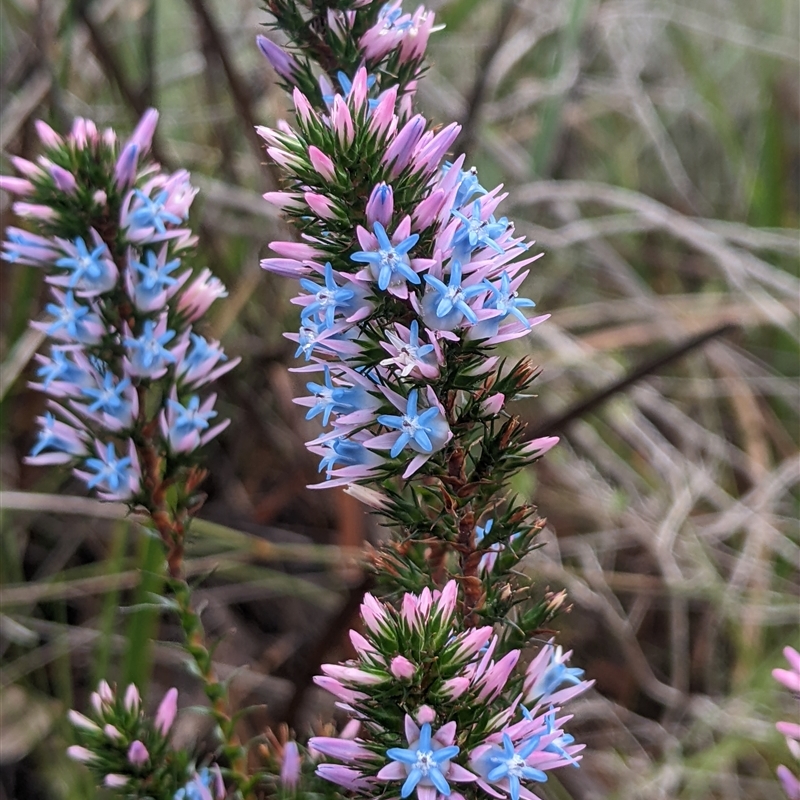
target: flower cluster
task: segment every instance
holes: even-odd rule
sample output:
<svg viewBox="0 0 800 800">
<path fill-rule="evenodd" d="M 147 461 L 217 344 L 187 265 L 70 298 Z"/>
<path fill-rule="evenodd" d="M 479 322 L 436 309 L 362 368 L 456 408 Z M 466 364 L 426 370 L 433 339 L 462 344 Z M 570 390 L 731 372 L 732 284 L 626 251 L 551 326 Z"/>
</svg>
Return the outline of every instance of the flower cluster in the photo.
<svg viewBox="0 0 800 800">
<path fill-rule="evenodd" d="M 134 798 L 151 797 L 157 800 L 222 800 L 227 793 L 218 767 L 200 767 L 199 772 L 184 751 L 171 748 L 168 737 L 177 713 L 177 691 L 174 687 L 166 693 L 152 719 L 145 715 L 137 687 L 131 683 L 123 694 L 118 694 L 103 680 L 90 698 L 91 713 L 87 716 L 73 710 L 68 715 L 79 744 L 69 746 L 67 753 L 73 760 L 83 763 L 97 776 L 99 785 L 115 790 L 119 796 Z"/>
<path fill-rule="evenodd" d="M 158 115 L 150 109 L 127 142 L 119 146 L 114 130 L 99 131 L 93 122 L 78 118 L 64 139 L 43 122 L 36 124 L 44 151 L 35 162 L 19 158 L 11 159 L 22 177 L 1 177 L 0 187 L 20 198 L 12 209 L 38 232 L 8 227 L 2 256 L 6 261 L 44 268 L 53 300 L 46 305 L 47 320 L 32 323 L 52 340 L 48 354 L 38 356 L 37 381 L 32 384 L 50 398 L 28 461 L 31 465 L 66 464 L 102 499 L 151 506 L 144 488 L 156 486 L 172 471 L 192 464 L 192 453 L 224 429 L 228 421 L 216 421 L 215 394 L 201 395 L 201 389 L 238 363 L 227 358 L 218 342 L 208 340 L 192 329 L 216 298 L 225 296 L 224 286 L 206 269 L 195 275 L 182 262 L 195 240 L 186 223 L 195 192 L 184 169 L 169 175 L 147 159 Z"/>
<path fill-rule="evenodd" d="M 469 628 L 458 612 L 458 589 L 454 580 L 439 590 L 404 595 L 397 610 L 367 594 L 360 612 L 364 633 L 349 633 L 358 657 L 343 664 L 325 665 L 315 682 L 333 694 L 356 722 L 346 737 L 314 737 L 309 743 L 310 748 L 334 761 L 319 765 L 317 774 L 351 791 L 368 794 L 383 792 L 405 798 L 415 792 L 420 800 L 431 800 L 450 795 L 456 783 L 463 797 L 534 798 L 529 786 L 547 781 L 549 770 L 578 763 L 582 747 L 563 729 L 570 717 L 561 714 L 563 705 L 590 687 L 581 670 L 565 666 L 569 656 L 551 643 L 545 644 L 523 672 L 516 671 L 521 651 L 507 648 L 490 626 Z"/>
<path fill-rule="evenodd" d="M 528 388 L 538 372 L 526 358 L 510 367 L 493 352 L 498 344 L 526 335 L 548 315 L 530 316 L 534 303 L 518 293 L 538 257 L 498 208 L 505 196 L 501 185 L 487 190 L 462 156 L 446 161 L 461 129 L 455 122 L 436 130 L 421 114 L 412 114 L 400 80 L 370 61 L 378 40 L 364 33 L 354 53 L 343 54 L 335 66 L 298 39 L 306 54 L 316 55 L 321 72 L 316 89 L 297 79 L 291 85 L 296 122 L 258 129 L 270 157 L 286 172 L 285 186 L 264 196 L 284 211 L 300 233 L 300 240 L 271 242 L 275 256 L 262 260 L 263 269 L 299 281 L 300 331 L 287 334 L 305 363 L 295 371 L 309 375 L 308 395 L 295 400 L 325 427 L 307 446 L 318 458 L 326 479 L 314 488 L 365 485 L 371 503 L 402 528 L 403 551 L 388 549 L 380 566 L 385 577 L 408 590 L 444 583 L 449 573 L 468 576 L 468 605 L 490 621 L 504 620 L 513 606 L 529 598 L 509 586 L 517 563 L 531 550 L 540 525 L 531 507 L 511 507 L 505 489 L 509 476 L 545 453 L 558 441 L 551 435 L 526 443 L 522 423 L 506 411 L 508 403 Z M 375 18 L 375 3 L 354 4 L 346 13 L 350 30 L 370 31 L 382 20 L 383 57 L 402 59 L 417 18 L 432 19 L 423 8 L 405 16 L 398 2 L 384 5 Z M 435 555 L 441 571 L 433 576 L 417 565 L 429 559 L 432 539 L 442 543 Z M 519 628 L 521 639 L 538 628 L 544 618 L 540 607 Z M 291 13 L 274 20 L 292 38 Z M 280 73 L 273 45 L 260 44 Z M 334 29 L 320 20 L 313 30 Z M 425 486 L 424 507 L 416 493 Z"/>
<path fill-rule="evenodd" d="M 789 664 L 790 669 L 777 668 L 772 671 L 773 677 L 787 688 L 794 694 L 796 699 L 800 700 L 800 653 L 793 648 L 786 646 L 783 652 L 785 657 Z M 787 746 L 795 760 L 800 762 L 800 725 L 796 722 L 781 721 L 776 724 L 777 731 L 785 737 Z M 777 773 L 787 797 L 791 800 L 800 800 L 800 779 L 787 767 L 781 764 L 778 768 Z M 795 710 L 800 710 L 796 705 Z"/>
<path fill-rule="evenodd" d="M 310 0 L 268 0 L 266 6 L 275 19 L 274 27 L 282 30 L 290 44 L 289 48 L 279 46 L 264 35 L 257 38 L 259 48 L 277 73 L 282 84 L 287 91 L 298 88 L 309 97 L 333 104 L 336 91 L 330 78 L 324 72 L 317 80 L 314 60 L 338 82 L 344 95 L 350 93 L 356 68 L 363 65 L 370 74 L 370 89 L 374 84 L 376 95 L 389 85 L 398 87 L 401 117 L 410 118 L 418 80 L 423 72 L 425 52 L 430 34 L 436 29 L 434 12 L 420 5 L 413 13 L 404 13 L 401 0 L 392 0 L 388 3 L 363 0 L 333 4 L 324 4 Z"/>
</svg>

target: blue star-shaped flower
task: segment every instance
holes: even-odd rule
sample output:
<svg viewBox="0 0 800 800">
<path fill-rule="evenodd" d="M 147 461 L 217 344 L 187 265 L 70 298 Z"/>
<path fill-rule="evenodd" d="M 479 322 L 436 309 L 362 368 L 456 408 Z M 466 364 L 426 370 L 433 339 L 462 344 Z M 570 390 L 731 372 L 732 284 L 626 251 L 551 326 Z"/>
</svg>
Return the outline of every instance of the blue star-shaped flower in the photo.
<svg viewBox="0 0 800 800">
<path fill-rule="evenodd" d="M 117 458 L 113 443 L 107 443 L 104 458 L 90 458 L 86 460 L 86 467 L 96 473 L 88 482 L 88 488 L 92 489 L 101 484 L 112 491 L 117 491 L 128 481 L 132 464 L 131 457 Z"/>
<path fill-rule="evenodd" d="M 84 336 L 86 323 L 96 316 L 88 307 L 75 302 L 73 291 L 69 291 L 65 294 L 63 305 L 53 303 L 47 304 L 46 310 L 56 318 L 48 327 L 46 333 L 51 336 L 64 329 L 70 338 L 76 341 L 81 341 Z"/>
<path fill-rule="evenodd" d="M 0 256 L 3 260 L 14 263 L 23 256 L 20 249 L 15 249 L 8 245 L 19 245 L 20 247 L 31 248 L 43 251 L 41 259 L 46 261 L 50 250 L 40 242 L 26 236 L 24 232 L 19 231 L 7 230 L 7 241 L 2 244 L 7 248 Z"/>
<path fill-rule="evenodd" d="M 174 363 L 176 359 L 173 353 L 165 349 L 164 345 L 173 339 L 176 334 L 171 330 L 167 330 L 159 336 L 155 335 L 156 324 L 152 319 L 144 322 L 144 332 L 137 338 L 125 338 L 123 344 L 128 348 L 131 361 L 138 370 L 144 374 L 154 374 L 163 368 L 166 363 Z"/>
<path fill-rule="evenodd" d="M 467 302 L 471 298 L 486 291 L 486 287 L 481 283 L 466 288 L 461 285 L 462 268 L 459 260 L 453 260 L 451 264 L 451 269 L 448 286 L 440 280 L 430 275 L 425 275 L 425 281 L 432 287 L 439 297 L 435 310 L 436 316 L 443 319 L 455 311 L 460 312 L 472 325 L 478 322 L 476 314 Z"/>
<path fill-rule="evenodd" d="M 186 406 L 170 399 L 168 403 L 170 407 L 177 415 L 173 424 L 174 432 L 177 436 L 184 436 L 191 433 L 206 430 L 209 426 L 208 420 L 218 415 L 215 410 L 200 411 L 200 399 L 198 395 L 193 395 Z"/>
<path fill-rule="evenodd" d="M 335 280 L 331 263 L 327 262 L 325 266 L 325 285 L 322 289 L 319 285 L 308 279 L 300 279 L 300 285 L 315 297 L 315 302 L 305 307 L 302 316 L 305 317 L 318 315 L 320 319 L 324 319 L 325 327 L 333 327 L 336 312 L 339 308 L 346 307 L 355 296 L 355 292 L 350 289 L 340 287 Z"/>
<path fill-rule="evenodd" d="M 103 258 L 107 251 L 106 246 L 102 244 L 98 245 L 90 252 L 83 238 L 78 237 L 73 241 L 78 252 L 78 256 L 59 258 L 55 265 L 72 271 L 68 285 L 71 289 L 81 284 L 81 288 L 92 289 L 96 288 L 101 291 L 106 291 L 114 286 L 115 280 Z"/>
<path fill-rule="evenodd" d="M 368 264 L 373 276 L 378 281 L 378 285 L 381 290 L 386 290 L 389 285 L 396 285 L 404 279 L 416 285 L 420 284 L 420 277 L 411 267 L 407 254 L 415 246 L 419 239 L 419 234 L 412 234 L 396 245 L 392 245 L 384 227 L 380 222 L 374 222 L 373 231 L 378 241 L 379 250 L 375 251 L 359 251 L 351 255 L 351 261 Z"/>
<path fill-rule="evenodd" d="M 307 388 L 317 399 L 316 404 L 309 409 L 306 415 L 306 419 L 311 419 L 319 414 L 323 414 L 323 425 L 328 426 L 331 413 L 346 414 L 358 410 L 365 398 L 363 390 L 355 387 L 333 386 L 329 369 L 325 366 L 324 373 L 324 385 L 312 382 L 307 383 Z"/>
<path fill-rule="evenodd" d="M 131 228 L 153 228 L 160 234 L 166 233 L 166 223 L 177 225 L 182 222 L 181 218 L 174 214 L 167 211 L 165 207 L 169 199 L 169 192 L 165 190 L 160 192 L 153 200 L 137 188 L 135 195 L 140 204 L 130 215 Z"/>
<path fill-rule="evenodd" d="M 37 375 L 43 379 L 43 383 L 45 390 L 49 389 L 52 383 L 56 381 L 75 384 L 77 385 L 83 382 L 85 375 L 80 368 L 69 359 L 64 351 L 57 349 L 52 349 L 50 355 L 50 360 L 37 369 Z"/>
<path fill-rule="evenodd" d="M 378 423 L 389 428 L 400 430 L 401 434 L 391 449 L 390 454 L 394 459 L 411 442 L 417 445 L 423 453 L 433 453 L 433 444 L 430 437 L 436 435 L 434 424 L 437 417 L 442 417 L 439 409 L 433 406 L 418 414 L 417 407 L 418 390 L 414 389 L 409 392 L 404 416 L 380 415 L 377 418 Z"/>
<path fill-rule="evenodd" d="M 131 384 L 130 379 L 124 378 L 116 384 L 115 377 L 112 372 L 106 372 L 103 377 L 103 383 L 101 387 L 87 387 L 82 389 L 82 394 L 94 400 L 89 406 L 89 411 L 102 411 L 112 416 L 119 417 L 131 405 L 124 397 L 124 392 Z"/>
<path fill-rule="evenodd" d="M 582 680 L 585 671 L 579 668 L 567 667 L 557 659 L 559 649 L 555 649 L 549 666 L 545 672 L 540 686 L 537 687 L 540 697 L 545 697 L 555 692 L 564 684 L 572 686 L 578 685 Z"/>
<path fill-rule="evenodd" d="M 504 217 L 497 221 L 493 215 L 486 221 L 481 219 L 481 201 L 477 199 L 473 202 L 472 215 L 468 217 L 454 208 L 451 213 L 461 221 L 461 225 L 456 232 L 453 238 L 454 253 L 456 258 L 465 258 L 478 249 L 490 247 L 502 255 L 505 251 L 496 241 L 506 230 L 508 226 L 508 220 Z"/>
<path fill-rule="evenodd" d="M 180 266 L 181 260 L 177 259 L 167 262 L 163 266 L 159 264 L 158 255 L 152 250 L 147 250 L 145 254 L 146 264 L 135 260 L 130 262 L 132 268 L 140 275 L 138 287 L 148 295 L 154 295 L 176 284 L 176 279 L 169 275 Z"/>
<path fill-rule="evenodd" d="M 492 294 L 485 304 L 485 308 L 493 308 L 504 312 L 496 321 L 500 322 L 510 314 L 514 316 L 530 329 L 530 323 L 519 308 L 535 307 L 535 302 L 526 298 L 519 298 L 516 292 L 512 292 L 510 288 L 511 280 L 508 274 L 505 270 L 501 276 L 499 287 L 486 280 L 482 283 Z"/>
<path fill-rule="evenodd" d="M 318 471 L 326 469 L 330 478 L 330 473 L 340 462 L 342 466 L 354 466 L 366 463 L 370 454 L 364 446 L 357 442 L 341 437 L 326 441 L 327 454 L 321 459 Z"/>
<path fill-rule="evenodd" d="M 548 744 L 543 750 L 554 753 L 565 759 L 569 759 L 574 767 L 579 767 L 579 763 L 568 754 L 565 748 L 576 741 L 573 736 L 563 732 L 562 735 Z M 545 716 L 546 732 L 542 735 L 546 736 L 552 734 L 557 730 L 555 726 L 555 710 L 552 706 L 549 711 Z M 527 710 L 523 706 L 523 715 Z M 528 711 L 528 719 L 531 715 Z"/>
<path fill-rule="evenodd" d="M 29 456 L 36 456 L 45 450 L 59 451 L 77 455 L 81 452 L 81 449 L 74 444 L 68 441 L 56 433 L 57 420 L 50 411 L 45 413 L 42 427 L 38 430 L 38 438 L 31 451 Z"/>
<path fill-rule="evenodd" d="M 409 749 L 397 748 L 389 748 L 386 753 L 387 757 L 393 761 L 401 763 L 406 768 L 408 775 L 401 789 L 401 798 L 407 798 L 421 781 L 424 785 L 433 785 L 443 796 L 449 796 L 451 792 L 450 788 L 440 767 L 460 753 L 460 747 L 453 745 L 433 750 L 431 727 L 429 723 L 425 723 L 420 730 L 420 739 L 415 743 L 410 743 Z"/>
<path fill-rule="evenodd" d="M 539 782 L 547 782 L 547 776 L 544 772 L 527 765 L 526 760 L 537 747 L 541 737 L 537 736 L 525 741 L 517 752 L 510 737 L 504 732 L 503 737 L 503 753 L 497 752 L 488 756 L 489 763 L 494 765 L 487 775 L 488 782 L 497 782 L 507 777 L 512 800 L 519 800 L 520 794 L 521 779 Z"/>
<path fill-rule="evenodd" d="M 190 337 L 192 345 L 184 359 L 184 364 L 188 370 L 202 365 L 210 360 L 216 361 L 227 361 L 228 357 L 220 347 L 213 346 L 202 336 L 191 332 Z"/>
<path fill-rule="evenodd" d="M 482 195 L 487 194 L 487 190 L 481 186 L 478 180 L 476 167 L 473 167 L 466 171 L 460 171 L 457 193 L 453 203 L 453 208 L 458 208 L 462 207 L 471 199 L 474 194 L 478 193 Z M 443 167 L 442 171 L 445 175 L 452 168 L 452 164 L 448 161 Z"/>
</svg>

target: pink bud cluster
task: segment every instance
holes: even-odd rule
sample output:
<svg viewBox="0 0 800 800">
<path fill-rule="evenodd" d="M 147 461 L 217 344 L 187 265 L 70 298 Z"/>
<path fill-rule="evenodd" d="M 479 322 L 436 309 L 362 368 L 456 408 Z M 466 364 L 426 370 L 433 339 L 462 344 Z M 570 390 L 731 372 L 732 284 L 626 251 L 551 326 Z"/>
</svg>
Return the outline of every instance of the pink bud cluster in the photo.
<svg viewBox="0 0 800 800">
<path fill-rule="evenodd" d="M 357 657 L 341 664 L 325 664 L 315 683 L 333 694 L 358 726 L 348 737 L 315 737 L 308 742 L 311 749 L 335 761 L 318 767 L 318 775 L 350 790 L 372 793 L 408 777 L 403 752 L 397 758 L 391 744 L 404 737 L 413 753 L 425 725 L 429 725 L 432 753 L 460 742 L 460 748 L 438 766 L 442 780 L 476 784 L 492 796 L 531 797 L 527 789 L 495 771 L 493 764 L 503 762 L 504 746 L 526 752 L 519 762 L 544 777 L 549 770 L 578 762 L 583 745 L 577 745 L 563 727 L 571 717 L 559 715 L 562 705 L 587 690 L 592 683 L 582 679 L 582 670 L 566 667 L 569 656 L 551 643 L 544 646 L 522 674 L 517 672 L 520 650 L 506 648 L 491 626 L 468 628 L 460 617 L 456 581 L 449 581 L 442 590 L 405 593 L 397 609 L 367 594 L 360 610 L 364 632 L 349 632 Z M 447 795 L 437 783 L 421 779 L 416 789 L 419 800 L 437 800 L 438 794 Z M 473 789 L 463 789 L 471 797 Z"/>
<path fill-rule="evenodd" d="M 85 764 L 97 774 L 103 786 L 116 789 L 127 788 L 134 790 L 141 784 L 149 781 L 153 773 L 162 768 L 164 760 L 176 758 L 168 746 L 168 738 L 177 714 L 178 689 L 170 688 L 160 702 L 153 719 L 145 715 L 137 686 L 130 684 L 120 696 L 106 681 L 101 681 L 97 689 L 90 697 L 90 711 L 88 716 L 74 710 L 69 711 L 68 718 L 80 743 L 68 747 L 67 754 L 71 759 Z"/>
</svg>

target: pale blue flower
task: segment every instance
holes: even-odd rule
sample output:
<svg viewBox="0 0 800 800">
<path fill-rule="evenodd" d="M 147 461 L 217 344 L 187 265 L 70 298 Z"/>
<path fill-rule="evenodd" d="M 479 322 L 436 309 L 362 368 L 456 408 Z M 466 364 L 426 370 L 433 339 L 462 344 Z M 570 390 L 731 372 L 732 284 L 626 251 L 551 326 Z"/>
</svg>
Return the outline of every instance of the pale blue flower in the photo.
<svg viewBox="0 0 800 800">
<path fill-rule="evenodd" d="M 50 358 L 37 369 L 37 375 L 43 379 L 43 388 L 48 391 L 54 382 L 73 384 L 76 388 L 87 383 L 87 374 L 71 360 L 65 351 L 53 347 L 50 353 Z"/>
<path fill-rule="evenodd" d="M 434 450 L 434 442 L 438 442 L 441 437 L 441 429 L 443 423 L 446 427 L 446 422 L 439 409 L 433 406 L 418 414 L 417 408 L 418 396 L 418 390 L 414 389 L 409 392 L 405 411 L 402 416 L 384 415 L 377 416 L 377 422 L 388 428 L 399 430 L 401 433 L 389 452 L 392 458 L 397 457 L 404 448 L 409 444 L 419 452 L 431 454 Z"/>
<path fill-rule="evenodd" d="M 326 327 L 333 327 L 336 311 L 347 306 L 355 296 L 355 292 L 351 289 L 340 287 L 336 282 L 331 263 L 326 262 L 324 276 L 326 286 L 322 287 L 308 279 L 301 279 L 300 284 L 304 289 L 312 294 L 314 298 L 313 302 L 305 307 L 302 314 L 303 317 L 317 317 L 325 322 Z"/>
<path fill-rule="evenodd" d="M 159 264 L 159 258 L 155 251 L 148 249 L 144 255 L 145 263 L 131 258 L 130 265 L 138 276 L 135 285 L 135 291 L 137 304 L 148 311 L 151 305 L 163 292 L 176 284 L 177 279 L 169 275 L 182 264 L 180 259 L 174 259 L 163 264 Z"/>
<path fill-rule="evenodd" d="M 378 241 L 378 251 L 359 251 L 351 255 L 351 261 L 368 264 L 373 277 L 378 281 L 378 285 L 381 290 L 385 290 L 391 285 L 396 285 L 405 279 L 416 285 L 421 283 L 419 275 L 411 268 L 408 253 L 417 243 L 419 239 L 419 234 L 412 234 L 396 245 L 392 244 L 382 224 L 376 221 L 372 229 Z"/>
<path fill-rule="evenodd" d="M 86 449 L 77 431 L 56 419 L 52 413 L 48 411 L 41 420 L 42 425 L 38 432 L 37 440 L 29 455 L 34 458 L 44 451 L 55 451 L 77 456 L 82 454 Z"/>
<path fill-rule="evenodd" d="M 522 308 L 528 308 L 535 307 L 535 302 L 527 298 L 521 298 L 517 296 L 517 292 L 511 290 L 511 278 L 505 270 L 501 276 L 499 287 L 485 279 L 483 285 L 490 291 L 490 296 L 484 304 L 485 308 L 497 309 L 503 313 L 491 321 L 501 322 L 510 314 L 514 316 L 528 328 L 531 328 L 528 320 L 520 310 Z"/>
<path fill-rule="evenodd" d="M 209 800 L 209 798 L 214 798 L 219 797 L 218 791 L 214 791 L 217 781 L 213 773 L 208 768 L 204 767 L 194 776 L 195 777 L 175 793 L 173 800 Z"/>
<path fill-rule="evenodd" d="M 72 291 L 68 291 L 63 298 L 63 304 L 48 303 L 45 309 L 56 318 L 47 326 L 45 332 L 50 336 L 61 337 L 65 336 L 74 341 L 89 344 L 93 344 L 100 340 L 97 332 L 101 325 L 100 317 L 89 308 L 76 302 Z"/>
<path fill-rule="evenodd" d="M 324 385 L 312 382 L 307 383 L 307 389 L 316 397 L 316 403 L 310 407 L 306 415 L 306 419 L 311 419 L 320 414 L 323 414 L 322 424 L 327 426 L 332 413 L 341 414 L 348 414 L 364 407 L 370 397 L 361 387 L 343 386 L 333 386 L 329 368 L 325 367 L 324 372 Z"/>
<path fill-rule="evenodd" d="M 86 387 L 82 389 L 82 394 L 91 399 L 92 403 L 88 406 L 88 410 L 92 412 L 100 411 L 125 423 L 129 420 L 131 404 L 124 396 L 127 389 L 131 386 L 130 378 L 124 378 L 118 382 L 113 374 L 109 371 L 103 375 L 103 381 L 101 387 Z"/>
<path fill-rule="evenodd" d="M 487 194 L 487 190 L 479 184 L 477 174 L 477 170 L 473 167 L 469 170 L 460 172 L 457 192 L 453 204 L 454 209 L 462 207 L 477 193 L 482 195 Z M 452 163 L 446 162 L 441 171 L 445 174 L 452 168 Z"/>
<path fill-rule="evenodd" d="M 487 755 L 486 759 L 491 768 L 488 773 L 487 780 L 493 783 L 507 778 L 512 800 L 519 800 L 520 794 L 521 779 L 539 782 L 547 782 L 547 775 L 542 771 L 527 765 L 526 760 L 537 747 L 541 737 L 533 737 L 522 743 L 520 750 L 516 750 L 510 737 L 504 732 L 502 752 L 499 748 Z"/>
<path fill-rule="evenodd" d="M 73 257 L 62 257 L 55 262 L 58 267 L 71 270 L 68 284 L 69 288 L 78 288 L 85 291 L 99 294 L 110 290 L 116 284 L 117 272 L 113 264 L 107 259 L 107 246 L 102 243 L 98 245 L 90 252 L 83 238 L 77 237 L 73 242 L 78 253 Z"/>
<path fill-rule="evenodd" d="M 128 218 L 129 226 L 134 229 L 153 228 L 158 234 L 166 234 L 166 223 L 177 225 L 182 222 L 180 217 L 166 210 L 166 206 L 170 198 L 170 192 L 167 190 L 161 191 L 153 200 L 137 188 L 134 192 L 138 205 Z"/>
<path fill-rule="evenodd" d="M 325 442 L 326 454 L 321 460 L 318 471 L 327 470 L 328 474 L 338 466 L 349 467 L 353 466 L 370 465 L 379 462 L 379 458 L 360 443 L 344 437 L 338 437 Z"/>
<path fill-rule="evenodd" d="M 448 284 L 430 275 L 425 275 L 425 280 L 434 292 L 427 293 L 423 301 L 423 309 L 426 313 L 433 309 L 439 324 L 434 327 L 454 327 L 461 322 L 462 317 L 466 318 L 471 324 L 476 324 L 478 320 L 474 311 L 466 301 L 486 291 L 486 287 L 481 283 L 467 287 L 461 286 L 462 270 L 461 263 L 455 259 L 451 264 L 451 270 Z"/>
<path fill-rule="evenodd" d="M 461 224 L 453 237 L 452 243 L 454 248 L 453 257 L 458 259 L 465 260 L 476 250 L 489 247 L 501 254 L 506 251 L 495 241 L 508 229 L 508 220 L 504 217 L 497 221 L 493 215 L 487 220 L 481 220 L 481 201 L 477 198 L 473 204 L 471 218 L 454 208 L 451 213 L 460 220 Z"/>
<path fill-rule="evenodd" d="M 186 406 L 173 400 L 168 400 L 168 404 L 175 415 L 170 434 L 176 437 L 183 437 L 206 429 L 210 426 L 208 420 L 218 415 L 214 410 L 203 411 L 200 407 L 200 399 L 198 395 L 193 395 Z"/>
<path fill-rule="evenodd" d="M 432 746 L 432 732 L 430 723 L 425 723 L 420 730 L 420 739 L 415 743 L 410 743 L 409 749 L 397 748 L 391 748 L 386 751 L 386 755 L 390 760 L 400 763 L 406 768 L 408 775 L 401 789 L 401 798 L 407 798 L 423 780 L 432 785 L 444 796 L 450 796 L 451 790 L 442 771 L 441 766 L 447 767 L 446 763 L 460 752 L 460 747 L 453 745 L 444 747 L 434 750 Z"/>
<path fill-rule="evenodd" d="M 163 347 L 176 336 L 175 331 L 167 330 L 163 325 L 158 327 L 153 320 L 145 320 L 143 333 L 137 337 L 126 337 L 123 342 L 128 351 L 132 374 L 137 376 L 153 378 L 160 377 L 164 372 L 168 364 L 176 362 L 175 355 Z M 159 333 L 159 327 L 164 329 Z"/>
<path fill-rule="evenodd" d="M 113 443 L 107 443 L 102 458 L 90 458 L 85 461 L 85 467 L 95 473 L 87 483 L 89 489 L 100 487 L 115 493 L 128 484 L 132 474 L 132 460 L 128 455 L 118 459 Z"/>
</svg>

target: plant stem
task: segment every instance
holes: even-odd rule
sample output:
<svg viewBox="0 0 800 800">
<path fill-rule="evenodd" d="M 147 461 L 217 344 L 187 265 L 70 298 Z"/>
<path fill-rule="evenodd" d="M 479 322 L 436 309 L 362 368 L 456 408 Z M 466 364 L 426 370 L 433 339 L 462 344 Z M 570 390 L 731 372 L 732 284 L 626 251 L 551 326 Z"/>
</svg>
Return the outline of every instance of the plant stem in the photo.
<svg viewBox="0 0 800 800">
<path fill-rule="evenodd" d="M 205 693 L 211 705 L 211 713 L 217 724 L 222 740 L 222 750 L 229 765 L 230 774 L 238 790 L 247 796 L 251 783 L 246 771 L 246 752 L 234 730 L 235 724 L 230 712 L 227 685 L 219 680 L 214 669 L 212 656 L 206 644 L 205 631 L 199 614 L 191 605 L 191 588 L 184 578 L 172 578 L 169 582 L 169 587 L 173 596 L 185 639 L 185 648 L 193 660 L 197 674 L 202 680 Z"/>
</svg>

